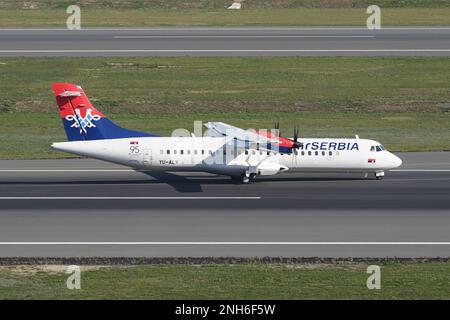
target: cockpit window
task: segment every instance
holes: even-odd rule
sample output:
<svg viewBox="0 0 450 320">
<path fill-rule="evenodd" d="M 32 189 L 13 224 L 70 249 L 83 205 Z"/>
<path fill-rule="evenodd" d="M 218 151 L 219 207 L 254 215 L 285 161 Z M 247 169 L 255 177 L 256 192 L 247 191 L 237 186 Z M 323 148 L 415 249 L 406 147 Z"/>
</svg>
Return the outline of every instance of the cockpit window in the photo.
<svg viewBox="0 0 450 320">
<path fill-rule="evenodd" d="M 386 150 L 383 145 L 378 145 L 376 146 L 371 146 L 370 151 L 373 152 L 380 152 Z"/>
</svg>

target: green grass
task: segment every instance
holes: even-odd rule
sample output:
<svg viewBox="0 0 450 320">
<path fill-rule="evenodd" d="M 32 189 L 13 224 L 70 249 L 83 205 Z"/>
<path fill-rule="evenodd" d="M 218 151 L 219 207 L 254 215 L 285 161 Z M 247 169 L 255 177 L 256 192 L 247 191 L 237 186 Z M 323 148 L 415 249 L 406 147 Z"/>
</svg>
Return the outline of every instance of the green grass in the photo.
<svg viewBox="0 0 450 320">
<path fill-rule="evenodd" d="M 145 27 L 168 26 L 314 26 L 354 26 L 365 27 L 368 16 L 364 8 L 293 8 L 259 9 L 226 10 L 220 9 L 129 9 L 82 9 L 82 27 Z M 441 8 L 382 8 L 382 26 L 439 26 L 450 25 L 450 7 Z M 44 27 L 42 26 L 65 28 L 68 15 L 64 8 L 60 9 L 47 8 L 35 10 L 0 9 L 0 27 Z"/>
<path fill-rule="evenodd" d="M 244 1 L 245 8 L 258 9 L 264 8 L 268 9 L 279 8 L 343 8 L 366 7 L 373 4 L 388 8 L 409 7 L 450 7 L 450 3 L 446 0 L 319 0 L 273 0 L 271 1 L 263 0 Z M 230 0 L 194 0 L 189 1 L 181 0 L 128 0 L 124 1 L 102 0 L 78 0 L 77 3 L 83 7 L 101 9 L 138 9 L 147 8 L 156 9 L 160 8 L 167 9 L 215 9 L 222 8 L 230 4 Z M 63 9 L 73 4 L 73 0 L 37 0 L 29 1 L 7 0 L 0 0 L 0 8 L 19 9 L 33 9 L 56 8 Z"/>
<path fill-rule="evenodd" d="M 437 111 L 450 100 L 450 57 L 425 57 L 382 58 L 372 57 L 266 57 L 262 58 L 226 57 L 184 57 L 102 58 L 44 58 L 16 59 L 0 58 L 0 111 L 15 111 L 55 112 L 56 107 L 50 86 L 54 82 L 65 81 L 81 84 L 96 105 L 106 112 L 121 113 L 185 114 L 199 113 L 325 111 Z"/>
<path fill-rule="evenodd" d="M 120 267 L 107 267 L 86 271 L 81 270 L 81 290 L 67 290 L 65 268 L 49 268 L 22 266 L 0 268 L 0 299 L 450 299 L 450 268 L 449 263 L 428 262 L 419 264 L 407 263 L 389 263 L 381 265 L 381 290 L 368 290 L 366 286 L 366 264 L 322 265 L 267 265 L 255 264 L 233 265 L 167 265 Z"/>
<path fill-rule="evenodd" d="M 262 0 L 244 1 L 242 10 L 224 10 L 225 5 L 231 4 L 229 0 L 207 0 L 191 1 L 171 0 L 167 1 L 155 0 L 130 0 L 126 1 L 96 0 L 80 0 L 76 2 L 82 9 L 82 23 L 83 27 L 101 26 L 114 27 L 137 26 L 236 26 L 240 25 L 263 26 L 365 26 L 367 17 L 365 9 L 368 5 L 376 4 L 382 7 L 382 25 L 387 26 L 420 25 L 450 25 L 450 3 L 445 0 L 317 0 L 270 1 Z M 68 16 L 65 11 L 68 6 L 74 4 L 72 0 L 38 0 L 30 1 L 0 0 L 0 27 L 25 27 L 42 26 L 65 27 L 65 22 Z"/>
<path fill-rule="evenodd" d="M 293 127 L 298 124 L 303 136 L 329 137 L 357 135 L 382 141 L 392 151 L 417 151 L 450 150 L 450 112 L 446 112 L 450 98 L 450 58 L 409 58 L 327 57 L 305 58 L 298 57 L 272 58 L 154 58 L 94 58 L 0 59 L 0 159 L 59 157 L 63 155 L 49 150 L 51 142 L 65 140 L 51 88 L 51 82 L 66 81 L 81 84 L 96 107 L 123 126 L 159 134 L 169 134 L 172 130 L 180 127 L 190 129 L 194 120 L 210 121 L 219 120 L 246 128 L 270 128 L 275 120 L 281 120 L 285 135 L 290 135 Z"/>
</svg>

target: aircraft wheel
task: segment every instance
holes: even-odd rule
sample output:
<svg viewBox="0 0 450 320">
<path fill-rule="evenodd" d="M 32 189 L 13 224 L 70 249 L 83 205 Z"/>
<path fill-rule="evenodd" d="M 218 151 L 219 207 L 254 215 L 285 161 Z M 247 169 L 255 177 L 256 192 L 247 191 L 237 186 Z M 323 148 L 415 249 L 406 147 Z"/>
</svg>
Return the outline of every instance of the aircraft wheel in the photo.
<svg viewBox="0 0 450 320">
<path fill-rule="evenodd" d="M 384 176 L 384 172 L 383 171 L 381 172 L 377 172 L 374 174 L 376 179 L 378 180 L 382 180 Z"/>
<path fill-rule="evenodd" d="M 242 181 L 240 181 L 244 184 L 248 184 L 250 181 L 250 177 L 245 175 L 242 177 Z"/>
</svg>

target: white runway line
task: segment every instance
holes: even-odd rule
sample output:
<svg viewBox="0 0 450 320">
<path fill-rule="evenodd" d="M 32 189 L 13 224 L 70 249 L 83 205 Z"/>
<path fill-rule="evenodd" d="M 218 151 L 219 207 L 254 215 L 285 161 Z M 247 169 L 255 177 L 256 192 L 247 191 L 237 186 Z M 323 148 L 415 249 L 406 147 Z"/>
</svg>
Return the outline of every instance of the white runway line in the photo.
<svg viewBox="0 0 450 320">
<path fill-rule="evenodd" d="M 76 49 L 71 50 L 0 50 L 0 54 L 22 54 L 31 53 L 35 54 L 40 53 L 45 54 L 72 53 L 76 53 L 80 54 L 84 53 L 88 54 L 101 53 L 182 53 L 260 53 L 378 53 L 443 53 L 450 52 L 450 49 L 228 49 L 224 50 L 214 49 L 105 49 L 107 50 L 99 49 L 88 49 L 84 50 Z"/>
<path fill-rule="evenodd" d="M 101 27 L 97 28 L 93 27 L 87 28 L 83 28 L 79 30 L 69 30 L 66 28 L 0 28 L 0 32 L 5 31 L 66 31 L 69 33 L 81 33 L 84 31 L 222 31 L 220 30 L 229 31 L 268 31 L 272 30 L 277 31 L 315 31 L 313 30 L 322 31 L 326 30 L 335 31 L 345 30 L 348 31 L 364 31 L 376 33 L 385 30 L 389 30 L 393 31 L 398 30 L 428 30 L 433 31 L 446 30 L 450 30 L 450 27 L 440 26 L 442 27 L 433 27 L 420 26 L 416 27 L 383 27 L 378 30 L 368 30 L 367 27 L 186 27 L 150 27 L 110 28 Z"/>
<path fill-rule="evenodd" d="M 179 38 L 222 38 L 375 38 L 375 36 L 369 36 L 347 35 L 143 35 L 141 36 L 137 35 L 135 36 L 115 36 L 112 38 L 119 39 L 150 39 Z"/>
<path fill-rule="evenodd" d="M 153 170 L 144 170 L 122 169 L 0 169 L 0 172 L 150 172 Z M 450 172 L 450 169 L 393 169 L 387 171 L 396 172 Z M 313 173 L 315 172 L 310 172 Z"/>
<path fill-rule="evenodd" d="M 218 196 L 180 197 L 175 196 L 173 197 L 138 197 L 140 196 L 132 197 L 114 197 L 104 196 L 106 197 L 98 196 L 93 197 L 75 196 L 61 196 L 49 197 L 45 196 L 39 197 L 31 197 L 11 196 L 9 197 L 0 197 L 0 200 L 259 200 L 262 198 L 258 196 L 252 197 L 246 197 L 224 196 Z"/>
<path fill-rule="evenodd" d="M 142 171 L 144 170 L 123 169 L 0 169 L 0 172 L 147 172 L 150 170 Z"/>
<path fill-rule="evenodd" d="M 388 171 L 397 172 L 450 172 L 450 169 L 393 169 L 391 170 Z"/>
<path fill-rule="evenodd" d="M 0 242 L 0 245 L 378 245 L 376 246 L 392 245 L 413 246 L 411 245 L 432 246 L 445 246 L 450 245 L 450 242 L 267 242 L 249 241 L 245 242 L 225 241 L 202 242 L 192 241 L 188 241 L 162 242 L 158 241 L 138 242 L 112 242 L 107 241 L 93 242 L 81 241 L 83 242 L 75 241 L 62 242 L 30 241 L 25 241 L 15 242 Z"/>
</svg>

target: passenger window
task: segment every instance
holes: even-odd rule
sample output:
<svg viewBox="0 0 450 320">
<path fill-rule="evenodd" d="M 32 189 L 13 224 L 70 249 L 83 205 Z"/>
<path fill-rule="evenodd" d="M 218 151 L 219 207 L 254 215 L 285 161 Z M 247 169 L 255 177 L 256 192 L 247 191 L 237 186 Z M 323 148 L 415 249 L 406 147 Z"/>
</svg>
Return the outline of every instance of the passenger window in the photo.
<svg viewBox="0 0 450 320">
<path fill-rule="evenodd" d="M 315 155 L 318 156 L 318 151 L 315 151 Z"/>
<path fill-rule="evenodd" d="M 167 154 L 170 155 L 170 150 L 167 150 Z"/>
<path fill-rule="evenodd" d="M 183 155 L 184 151 L 182 150 L 180 150 L 180 154 Z"/>
<path fill-rule="evenodd" d="M 201 153 L 203 156 L 205 152 L 204 151 L 203 149 L 201 152 Z"/>
<path fill-rule="evenodd" d="M 311 151 L 308 151 L 308 155 L 311 156 Z"/>
<path fill-rule="evenodd" d="M 267 151 L 267 156 L 270 156 L 270 151 Z"/>
<path fill-rule="evenodd" d="M 325 151 L 322 151 L 322 156 L 325 156 Z"/>
<path fill-rule="evenodd" d="M 332 156 L 332 151 L 329 151 L 329 156 Z"/>
<path fill-rule="evenodd" d="M 177 150 L 173 150 L 175 151 L 172 153 L 177 154 Z"/>
<path fill-rule="evenodd" d="M 245 155 L 248 155 L 248 150 L 245 150 Z"/>
<path fill-rule="evenodd" d="M 301 155 L 304 156 L 305 154 L 305 152 L 303 151 L 301 151 Z"/>
<path fill-rule="evenodd" d="M 191 154 L 191 150 L 187 150 L 187 154 L 190 155 Z"/>
<path fill-rule="evenodd" d="M 197 155 L 198 153 L 198 151 L 196 150 L 194 150 L 194 155 Z"/>
</svg>

